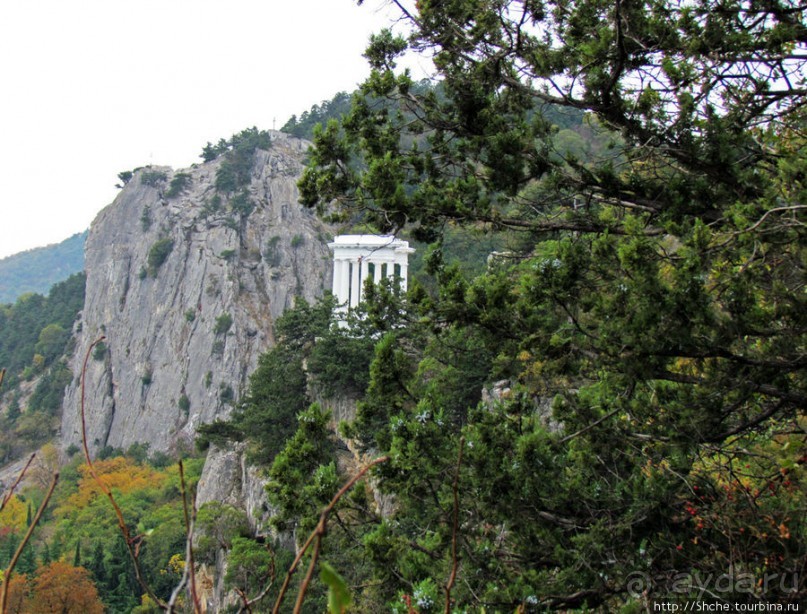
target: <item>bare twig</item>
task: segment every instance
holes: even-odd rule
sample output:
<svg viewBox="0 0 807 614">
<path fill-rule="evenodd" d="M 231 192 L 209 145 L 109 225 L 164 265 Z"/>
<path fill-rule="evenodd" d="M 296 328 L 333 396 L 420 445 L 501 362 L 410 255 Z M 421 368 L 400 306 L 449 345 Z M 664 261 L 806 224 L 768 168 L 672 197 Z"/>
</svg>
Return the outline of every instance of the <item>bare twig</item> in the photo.
<svg viewBox="0 0 807 614">
<path fill-rule="evenodd" d="M 25 535 L 14 554 L 4 574 L 2 586 L 2 595 L 0 595 L 0 613 L 5 614 L 7 610 L 8 588 L 10 582 L 11 574 L 23 550 L 29 541 L 33 532 L 37 525 L 51 497 L 59 479 L 59 473 L 55 472 L 49 489 L 29 527 Z"/>
<path fill-rule="evenodd" d="M 251 614 L 252 611 L 250 602 L 245 592 L 238 587 L 236 587 L 235 590 L 239 597 L 242 601 L 242 604 L 239 608 L 239 613 L 246 612 L 247 614 Z"/>
<path fill-rule="evenodd" d="M 622 409 L 618 406 L 617 408 L 606 414 L 598 419 L 575 432 L 561 439 L 559 443 L 563 444 L 581 435 L 591 429 L 597 426 L 606 420 L 615 415 Z"/>
<path fill-rule="evenodd" d="M 4 509 L 6 505 L 13 495 L 16 488 L 22 480 L 35 457 L 37 453 L 32 453 L 29 459 L 15 481 L 11 486 L 4 496 L 2 502 L 0 502 L 0 512 Z"/>
<path fill-rule="evenodd" d="M 355 484 L 360 479 L 374 466 L 390 460 L 390 456 L 385 456 L 375 459 L 360 471 L 338 491 L 331 501 L 323 510 L 317 525 L 304 544 L 295 558 L 287 573 L 271 614 L 278 614 L 292 577 L 296 570 L 302 558 L 313 542 L 314 549 L 307 573 L 300 587 L 293 612 L 298 614 L 301 610 L 305 595 L 313 575 L 319 555 L 322 537 L 326 534 L 327 520 L 329 515 L 344 494 L 350 490 Z"/>
<path fill-rule="evenodd" d="M 459 449 L 453 487 L 453 512 L 451 553 L 452 559 L 452 567 L 450 575 L 445 587 L 446 598 L 445 609 L 445 614 L 449 614 L 451 610 L 451 591 L 455 583 L 459 564 L 457 551 L 459 516 L 459 481 L 465 438 L 461 437 L 459 441 Z"/>
<path fill-rule="evenodd" d="M 119 528 L 123 536 L 126 548 L 133 563 L 136 578 L 150 599 L 162 609 L 169 610 L 169 606 L 162 601 L 153 591 L 146 581 L 140 568 L 137 550 L 133 545 L 138 539 L 132 537 L 125 521 L 121 510 L 109 488 L 96 472 L 90 456 L 87 441 L 85 407 L 85 383 L 87 366 L 91 353 L 95 346 L 104 341 L 106 337 L 102 335 L 91 344 L 86 353 L 82 367 L 81 376 L 80 405 L 83 449 L 86 463 L 89 471 L 94 480 L 110 501 L 116 515 Z"/>
<path fill-rule="evenodd" d="M 189 571 L 191 595 L 194 607 L 195 614 L 201 613 L 202 609 L 199 600 L 196 585 L 195 569 L 194 564 L 192 542 L 195 513 L 189 513 L 189 509 L 187 497 L 186 483 L 184 473 L 184 466 L 181 458 L 179 461 L 179 472 L 184 516 L 187 532 L 187 558 L 186 567 Z M 190 506 L 195 510 L 195 505 Z"/>
</svg>

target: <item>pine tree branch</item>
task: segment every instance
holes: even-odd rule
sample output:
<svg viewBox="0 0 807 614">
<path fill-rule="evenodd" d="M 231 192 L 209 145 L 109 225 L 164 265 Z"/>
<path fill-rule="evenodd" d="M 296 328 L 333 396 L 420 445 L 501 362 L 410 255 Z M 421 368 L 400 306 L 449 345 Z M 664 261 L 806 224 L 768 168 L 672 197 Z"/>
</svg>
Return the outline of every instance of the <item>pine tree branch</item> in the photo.
<svg viewBox="0 0 807 614">
<path fill-rule="evenodd" d="M 459 444 L 459 449 L 453 485 L 453 511 L 452 532 L 451 553 L 452 565 L 451 572 L 445 587 L 446 600 L 445 607 L 445 614 L 450 614 L 451 608 L 451 592 L 456 580 L 459 564 L 457 552 L 458 542 L 459 514 L 459 479 L 465 441 L 465 437 L 460 437 Z"/>
<path fill-rule="evenodd" d="M 305 577 L 300 587 L 293 612 L 299 614 L 319 556 L 322 539 L 326 532 L 328 517 L 338 502 L 372 467 L 390 460 L 390 456 L 383 456 L 372 461 L 361 470 L 338 491 L 331 501 L 322 511 L 317 525 L 300 550 L 288 570 L 271 614 L 278 614 L 292 577 L 295 572 L 301 560 L 313 543 L 314 545 L 311 561 Z"/>
</svg>

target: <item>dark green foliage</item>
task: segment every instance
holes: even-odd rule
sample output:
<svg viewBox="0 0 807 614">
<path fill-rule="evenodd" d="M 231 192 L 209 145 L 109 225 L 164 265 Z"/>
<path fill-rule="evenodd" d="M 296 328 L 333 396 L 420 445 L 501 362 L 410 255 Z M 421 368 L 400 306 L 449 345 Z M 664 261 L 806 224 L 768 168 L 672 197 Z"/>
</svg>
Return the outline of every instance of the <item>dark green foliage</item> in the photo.
<svg viewBox="0 0 807 614">
<path fill-rule="evenodd" d="M 232 387 L 228 384 L 221 382 L 219 389 L 219 401 L 223 404 L 231 404 L 234 399 L 234 391 Z"/>
<path fill-rule="evenodd" d="M 368 369 L 375 341 L 370 334 L 360 334 L 345 328 L 334 327 L 323 333 L 314 343 L 307 360 L 307 368 L 312 378 L 326 394 L 360 395 L 365 391 L 369 378 Z"/>
<path fill-rule="evenodd" d="M 258 462 L 268 463 L 282 447 L 286 439 L 294 432 L 296 416 L 307 406 L 306 385 L 301 358 L 278 346 L 260 357 L 256 371 L 251 375 L 249 389 L 245 397 L 241 402 L 233 420 L 239 431 L 248 434 L 252 443 L 250 455 Z"/>
<path fill-rule="evenodd" d="M 211 423 L 200 425 L 197 431 L 196 446 L 199 451 L 206 451 L 211 444 L 224 448 L 228 441 L 239 441 L 244 439 L 244 433 L 238 425 L 232 422 L 217 420 Z"/>
<path fill-rule="evenodd" d="M 44 358 L 46 363 L 50 363 L 64 352 L 65 345 L 70 337 L 70 332 L 58 324 L 53 323 L 44 327 L 40 332 L 38 341 L 34 348 L 35 353 L 40 355 Z"/>
<path fill-rule="evenodd" d="M 121 188 L 127 184 L 133 177 L 133 171 L 123 171 L 118 173 L 117 177 L 122 183 L 115 186 Z"/>
<path fill-rule="evenodd" d="M 339 482 L 334 460 L 334 447 L 327 435 L 327 422 L 330 416 L 322 411 L 319 405 L 313 404 L 297 416 L 297 424 L 293 434 L 274 458 L 269 474 L 271 480 L 267 487 L 269 499 L 280 509 L 270 520 L 278 530 L 287 530 L 299 523 L 301 529 L 298 533 L 301 537 L 313 529 L 320 511 L 338 490 Z"/>
<path fill-rule="evenodd" d="M 99 342 L 95 347 L 92 354 L 92 358 L 97 361 L 103 361 L 107 353 L 107 348 L 105 342 Z"/>
<path fill-rule="evenodd" d="M 30 250 L 0 259 L 0 303 L 9 303 L 15 301 L 24 294 L 32 292 L 43 294 L 48 292 L 53 285 L 63 281 L 72 275 L 81 273 L 84 268 L 84 246 L 87 236 L 87 231 L 74 235 L 60 243 Z"/>
<path fill-rule="evenodd" d="M 173 249 L 174 243 L 172 239 L 166 237 L 156 241 L 149 250 L 147 257 L 148 274 L 152 277 L 156 277 L 158 270 L 166 260 Z"/>
<path fill-rule="evenodd" d="M 197 527 L 198 531 L 197 546 L 197 554 L 199 561 L 210 562 L 215 562 L 216 552 L 220 549 L 228 550 L 232 548 L 236 539 L 249 537 L 249 526 L 246 513 L 242 510 L 218 501 L 212 501 L 202 505 L 197 514 Z"/>
<path fill-rule="evenodd" d="M 60 409 L 65 389 L 72 380 L 72 373 L 63 362 L 58 362 L 42 376 L 29 400 L 28 407 L 30 411 L 44 412 L 52 416 L 56 415 Z"/>
<path fill-rule="evenodd" d="M 222 206 L 222 199 L 220 195 L 216 194 L 208 199 L 205 203 L 200 215 L 203 218 L 216 213 L 220 211 Z"/>
<path fill-rule="evenodd" d="M 140 217 L 141 227 L 144 232 L 148 232 L 152 225 L 152 220 L 150 206 L 146 205 L 143 210 Z"/>
<path fill-rule="evenodd" d="M 373 341 L 361 334 L 348 335 L 346 331 L 332 326 L 333 297 L 327 297 L 313 306 L 299 298 L 295 307 L 283 314 L 276 324 L 277 345 L 260 357 L 257 370 L 250 376 L 250 384 L 244 397 L 239 403 L 230 423 L 215 423 L 201 428 L 200 446 L 205 447 L 211 442 L 221 445 L 224 439 L 247 439 L 250 444 L 250 455 L 256 462 L 269 463 L 282 448 L 285 442 L 295 431 L 297 418 L 310 404 L 303 361 L 308 361 L 308 370 L 313 380 L 325 390 L 360 393 L 366 384 L 366 370 Z"/>
<path fill-rule="evenodd" d="M 227 571 L 225 577 L 225 583 L 230 587 L 236 587 L 248 595 L 256 594 L 269 582 L 274 558 L 272 553 L 265 544 L 260 544 L 251 539 L 243 537 L 235 537 L 232 541 L 232 545 L 228 560 Z"/>
<path fill-rule="evenodd" d="M 167 179 L 167 174 L 163 171 L 147 169 L 140 174 L 140 180 L 142 184 L 150 187 L 157 188 L 161 187 Z"/>
<path fill-rule="evenodd" d="M 231 149 L 228 141 L 223 138 L 215 145 L 208 141 L 200 155 L 204 162 L 211 162 Z"/>
<path fill-rule="evenodd" d="M 137 442 L 130 445 L 126 451 L 125 456 L 133 460 L 137 463 L 141 465 L 145 464 L 148 460 L 150 444 L 146 442 L 146 443 Z"/>
<path fill-rule="evenodd" d="M 206 159 L 214 153 L 225 156 L 216 174 L 216 189 L 221 192 L 228 193 L 233 193 L 248 186 L 251 180 L 255 151 L 259 149 L 268 150 L 271 146 L 271 138 L 268 132 L 259 130 L 253 127 L 235 135 L 226 144 L 226 149 L 215 150 L 206 148 L 202 156 Z"/>
<path fill-rule="evenodd" d="M 277 236 L 272 236 L 267 242 L 263 255 L 264 259 L 268 266 L 273 267 L 277 267 L 281 264 L 282 258 L 282 254 L 279 248 L 281 237 Z"/>
<path fill-rule="evenodd" d="M 308 139 L 312 138 L 314 126 L 327 123 L 328 119 L 339 119 L 350 110 L 350 95 L 345 92 L 340 92 L 334 96 L 331 100 L 322 102 L 321 104 L 312 106 L 310 110 L 303 112 L 299 118 L 292 116 L 281 129 L 281 131 L 300 138 Z"/>
<path fill-rule="evenodd" d="M 247 191 L 243 190 L 235 195 L 230 201 L 230 207 L 231 211 L 240 217 L 245 218 L 251 213 L 255 206 Z"/>
<path fill-rule="evenodd" d="M 13 390 L 23 370 L 32 363 L 39 343 L 39 350 L 45 351 L 46 366 L 63 352 L 69 339 L 67 331 L 71 330 L 77 314 L 83 308 L 84 298 L 85 275 L 81 273 L 72 276 L 65 281 L 53 286 L 47 297 L 31 294 L 18 299 L 14 305 L 0 306 L 0 363 L 8 370 L 1 393 L 7 393 Z M 57 334 L 46 334 L 43 344 L 42 335 L 46 329 Z"/>
<path fill-rule="evenodd" d="M 100 460 L 104 460 L 120 456 L 124 456 L 124 452 L 122 449 L 114 447 L 109 445 L 104 445 L 98 452 L 96 457 Z"/>
<path fill-rule="evenodd" d="M 228 313 L 224 313 L 217 317 L 214 325 L 213 330 L 214 334 L 219 335 L 225 335 L 230 329 L 232 325 L 233 321 L 232 316 Z"/>
<path fill-rule="evenodd" d="M 192 177 L 187 173 L 180 172 L 175 174 L 171 181 L 168 189 L 165 193 L 165 197 L 169 199 L 175 198 L 182 194 L 185 190 L 189 188 L 192 183 Z"/>
<path fill-rule="evenodd" d="M 802 469 L 805 401 L 804 355 L 805 305 L 803 294 L 805 162 L 803 75 L 804 9 L 742 5 L 578 2 L 549 7 L 534 3 L 474 3 L 417 2 L 409 41 L 381 32 L 366 52 L 373 71 L 342 120 L 314 130 L 314 149 L 300 185 L 303 200 L 324 215 L 435 242 L 424 264 L 434 283 L 413 285 L 399 321 L 380 338 L 356 421 L 344 431 L 392 460 L 379 467 L 374 488 L 395 498 L 393 515 L 368 521 L 355 506 L 342 514 L 355 522 L 344 531 L 347 584 L 375 587 L 353 597 L 363 608 L 419 596 L 443 610 L 445 580 L 451 571 L 455 505 L 459 521 L 459 576 L 451 595 L 457 609 L 527 610 L 640 609 L 645 600 L 673 596 L 668 579 L 679 573 L 724 574 L 729 568 L 797 575 L 807 549 Z M 455 225 L 478 231 L 511 231 L 503 250 L 487 267 L 467 270 L 448 264 L 443 248 Z M 393 70 L 398 55 L 410 46 L 429 51 L 442 80 L 439 89 L 415 91 L 407 73 Z M 294 488 L 275 500 L 300 522 L 312 514 L 290 498 L 317 482 L 329 485 L 329 460 L 301 475 L 294 466 L 276 466 Z M 770 586 L 763 599 L 798 602 L 804 589 L 797 595 Z M 647 574 L 646 594 L 631 593 L 629 580 L 637 572 Z M 393 315 L 385 299 L 367 311 Z M 733 590 L 730 597 L 747 602 L 757 599 Z"/>
</svg>

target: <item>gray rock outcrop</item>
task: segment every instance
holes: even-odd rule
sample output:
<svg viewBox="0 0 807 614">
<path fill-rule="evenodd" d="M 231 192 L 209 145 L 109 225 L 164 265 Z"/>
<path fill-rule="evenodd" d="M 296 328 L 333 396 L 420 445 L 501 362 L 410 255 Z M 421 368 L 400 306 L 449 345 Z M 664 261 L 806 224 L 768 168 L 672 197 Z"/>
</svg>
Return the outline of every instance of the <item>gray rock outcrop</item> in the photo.
<svg viewBox="0 0 807 614">
<path fill-rule="evenodd" d="M 297 180 L 308 143 L 274 131 L 271 151 L 257 150 L 247 191 L 252 210 L 239 209 L 232 194 L 220 194 L 214 185 L 221 159 L 180 171 L 188 177 L 182 190 L 171 190 L 181 172 L 153 166 L 136 172 L 113 203 L 103 210 L 92 224 L 86 246 L 86 300 L 71 366 L 76 377 L 65 396 L 61 429 L 62 448 L 81 443 L 80 376 L 82 363 L 90 345 L 103 334 L 106 338 L 104 347 L 92 352 L 86 372 L 86 418 L 88 442 L 95 451 L 106 445 L 124 449 L 136 442 L 149 442 L 152 451 L 169 451 L 191 444 L 197 426 L 229 415 L 261 353 L 273 344 L 273 321 L 300 296 L 312 301 L 325 289 L 331 270 L 326 227 L 298 204 Z"/>
</svg>

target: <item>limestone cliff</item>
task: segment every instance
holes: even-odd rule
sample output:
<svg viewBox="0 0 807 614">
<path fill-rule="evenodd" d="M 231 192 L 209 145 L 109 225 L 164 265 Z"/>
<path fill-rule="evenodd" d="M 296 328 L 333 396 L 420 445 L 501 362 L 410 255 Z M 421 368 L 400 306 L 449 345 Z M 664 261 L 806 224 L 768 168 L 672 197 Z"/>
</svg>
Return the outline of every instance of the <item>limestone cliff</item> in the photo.
<svg viewBox="0 0 807 614">
<path fill-rule="evenodd" d="M 65 396 L 61 433 L 62 447 L 81 442 L 79 372 L 89 345 L 102 334 L 106 336 L 105 351 L 94 351 L 86 373 L 86 408 L 88 440 L 94 450 L 106 445 L 125 448 L 136 442 L 148 442 L 154 451 L 168 451 L 191 443 L 197 425 L 228 416 L 260 354 L 273 343 L 273 322 L 299 295 L 311 301 L 323 292 L 330 274 L 326 228 L 298 203 L 297 181 L 307 143 L 274 131 L 272 149 L 256 151 L 247 192 L 252 210 L 216 191 L 215 182 L 221 159 L 181 171 L 152 167 L 136 172 L 115 201 L 98 215 L 90 230 L 85 255 L 87 278 L 85 307 L 80 321 L 72 367 L 77 377 Z"/>
</svg>

